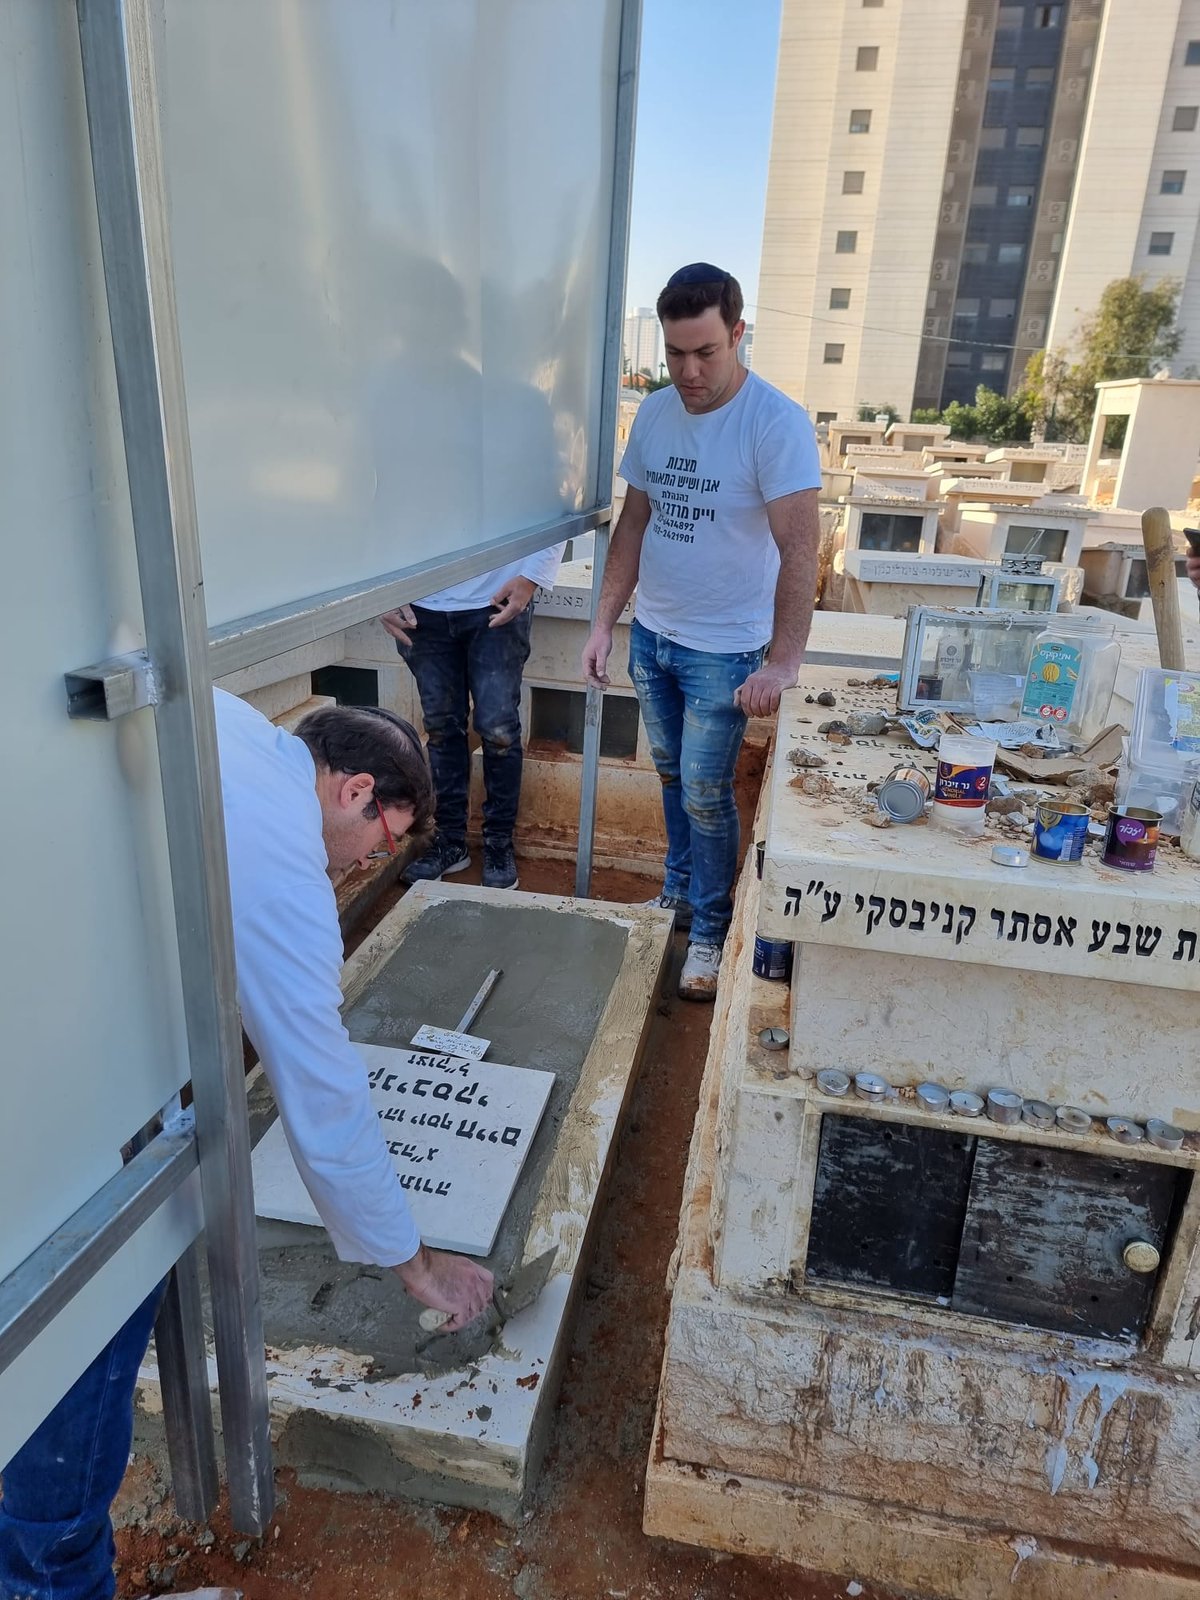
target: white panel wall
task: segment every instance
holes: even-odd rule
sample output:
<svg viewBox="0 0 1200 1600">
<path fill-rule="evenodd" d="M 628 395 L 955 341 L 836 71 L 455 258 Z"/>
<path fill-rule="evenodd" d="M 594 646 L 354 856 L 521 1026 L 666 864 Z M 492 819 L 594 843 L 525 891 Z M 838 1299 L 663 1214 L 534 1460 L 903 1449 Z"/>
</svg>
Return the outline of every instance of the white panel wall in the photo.
<svg viewBox="0 0 1200 1600">
<path fill-rule="evenodd" d="M 611 196 L 619 0 L 189 0 L 164 0 L 158 55 L 178 298 L 210 624 L 446 554 L 598 502 L 595 482 Z"/>
<path fill-rule="evenodd" d="M 84 111 L 75 8 L 70 0 L 6 0 L 0 7 L 0 54 L 7 86 L 0 98 L 0 266 L 0 526 L 5 572 L 0 633 L 0 742 L 4 751 L 4 888 L 0 900 L 0 1278 L 11 1271 L 120 1168 L 120 1148 L 188 1077 L 152 713 L 140 712 L 113 725 L 69 721 L 62 673 L 143 643 Z M 0 1467 L 177 1255 L 195 1227 L 195 1205 L 177 1203 L 139 1236 L 0 1379 Z"/>
</svg>

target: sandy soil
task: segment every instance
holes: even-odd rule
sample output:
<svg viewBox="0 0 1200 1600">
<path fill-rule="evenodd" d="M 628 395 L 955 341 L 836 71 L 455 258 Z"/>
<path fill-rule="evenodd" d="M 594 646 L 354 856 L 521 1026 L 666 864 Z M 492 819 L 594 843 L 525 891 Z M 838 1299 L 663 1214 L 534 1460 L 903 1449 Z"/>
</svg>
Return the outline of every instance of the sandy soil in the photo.
<svg viewBox="0 0 1200 1600">
<path fill-rule="evenodd" d="M 515 1531 L 480 1513 L 410 1507 L 383 1500 L 305 1490 L 281 1472 L 277 1515 L 265 1540 L 251 1542 L 231 1531 L 224 1504 L 207 1531 L 176 1523 L 165 1487 L 144 1462 L 133 1465 L 122 1494 L 118 1574 L 120 1599 L 208 1585 L 235 1584 L 251 1600 L 392 1600 L 420 1594 L 424 1600 L 769 1600 L 827 1600 L 856 1592 L 866 1600 L 887 1600 L 883 1590 L 807 1575 L 784 1565 L 723 1556 L 647 1538 L 641 1531 L 642 1491 L 668 1304 L 664 1289 L 712 1009 L 679 1002 L 670 988 L 658 1009 L 625 1131 L 542 1477 L 523 1526 Z M 626 873 L 597 871 L 593 887 L 595 897 L 630 902 L 654 895 L 657 884 Z M 574 876 L 569 863 L 520 862 L 523 889 L 568 892 Z M 383 915 L 395 892 L 382 899 L 372 915 Z M 458 881 L 478 881 L 474 870 Z"/>
</svg>

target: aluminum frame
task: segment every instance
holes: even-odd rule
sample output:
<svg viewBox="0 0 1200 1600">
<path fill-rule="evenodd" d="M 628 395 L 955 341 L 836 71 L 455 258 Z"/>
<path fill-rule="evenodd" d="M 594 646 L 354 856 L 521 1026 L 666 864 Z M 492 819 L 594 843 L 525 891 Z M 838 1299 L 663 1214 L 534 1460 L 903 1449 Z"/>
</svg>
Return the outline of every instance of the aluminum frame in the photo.
<svg viewBox="0 0 1200 1600">
<path fill-rule="evenodd" d="M 161 696 L 155 712 L 197 1133 L 231 1517 L 237 1529 L 259 1535 L 270 1521 L 274 1497 L 247 1117 L 213 705 L 186 406 L 170 249 L 148 0 L 76 0 L 93 171 L 148 655 L 154 663 Z"/>
<path fill-rule="evenodd" d="M 596 492 L 598 500 L 608 493 L 613 479 L 619 394 L 623 367 L 623 325 L 636 123 L 638 66 L 643 0 L 623 0 L 618 51 L 618 83 L 609 249 L 605 347 L 600 414 L 601 439 L 597 465 Z M 589 684 L 586 691 L 575 890 L 576 897 L 586 898 L 591 892 L 603 698 L 602 691 Z M 609 549 L 611 510 L 602 527 L 597 529 L 594 547 L 590 623 L 594 626 Z"/>
</svg>

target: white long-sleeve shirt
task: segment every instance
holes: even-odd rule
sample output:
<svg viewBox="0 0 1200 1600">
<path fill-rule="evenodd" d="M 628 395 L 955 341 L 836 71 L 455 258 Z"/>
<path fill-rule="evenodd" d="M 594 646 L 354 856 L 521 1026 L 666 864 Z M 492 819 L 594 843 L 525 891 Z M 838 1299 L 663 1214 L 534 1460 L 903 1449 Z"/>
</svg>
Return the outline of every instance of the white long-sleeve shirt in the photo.
<svg viewBox="0 0 1200 1600">
<path fill-rule="evenodd" d="M 302 740 L 276 727 L 246 703 L 221 690 L 214 690 L 240 1007 L 243 1024 L 267 1074 L 296 1166 L 341 1258 L 391 1267 L 412 1258 L 421 1240 L 393 1166 L 370 1098 L 366 1064 L 351 1042 L 340 1017 L 340 973 L 343 951 L 334 890 L 328 875 L 314 760 Z"/>
<path fill-rule="evenodd" d="M 507 565 L 437 592 L 413 603 L 427 609 L 444 612 L 478 609 L 488 606 L 496 592 L 517 577 L 523 577 L 543 588 L 552 588 L 556 580 L 565 544 L 559 543 L 542 551 L 531 554 Z"/>
</svg>

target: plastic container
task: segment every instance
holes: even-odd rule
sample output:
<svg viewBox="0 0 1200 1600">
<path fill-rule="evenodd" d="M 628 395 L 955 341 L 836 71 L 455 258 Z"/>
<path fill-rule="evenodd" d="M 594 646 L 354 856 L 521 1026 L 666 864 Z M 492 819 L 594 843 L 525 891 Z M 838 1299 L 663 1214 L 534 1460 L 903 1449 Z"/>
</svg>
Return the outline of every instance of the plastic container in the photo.
<svg viewBox="0 0 1200 1600">
<path fill-rule="evenodd" d="M 1162 816 L 1162 832 L 1176 835 L 1181 831 L 1187 794 L 1190 788 L 1189 763 L 1169 763 L 1161 765 L 1139 764 L 1127 750 L 1123 757 L 1116 782 L 1115 799 L 1120 806 L 1156 811 Z"/>
<path fill-rule="evenodd" d="M 937 774 L 931 820 L 941 826 L 977 835 L 984 832 L 986 806 L 997 746 L 995 741 L 964 734 L 943 733 L 939 742 Z"/>
<path fill-rule="evenodd" d="M 1120 646 L 1115 637 L 1115 623 L 1060 613 L 1051 618 L 1033 644 L 1019 716 L 1052 724 L 1066 746 L 1077 749 L 1093 740 L 1106 725 L 1120 657 Z"/>
<path fill-rule="evenodd" d="M 1180 810 L 1179 828 L 1180 848 L 1190 859 L 1200 861 L 1200 763 L 1193 763 L 1189 769 L 1189 781 L 1186 786 Z"/>
</svg>

